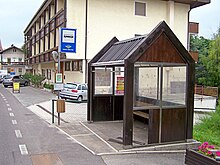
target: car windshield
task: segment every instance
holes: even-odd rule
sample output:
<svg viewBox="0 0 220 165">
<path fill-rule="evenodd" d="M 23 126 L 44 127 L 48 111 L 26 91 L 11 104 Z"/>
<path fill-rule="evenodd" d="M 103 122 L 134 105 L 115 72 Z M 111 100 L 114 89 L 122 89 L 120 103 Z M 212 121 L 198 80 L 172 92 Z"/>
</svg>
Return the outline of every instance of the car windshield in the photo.
<svg viewBox="0 0 220 165">
<path fill-rule="evenodd" d="M 68 83 L 64 85 L 64 88 L 76 89 L 77 88 L 77 84 L 70 84 Z"/>
<path fill-rule="evenodd" d="M 11 79 L 12 77 L 13 76 L 8 75 L 4 78 L 7 79 Z"/>
</svg>

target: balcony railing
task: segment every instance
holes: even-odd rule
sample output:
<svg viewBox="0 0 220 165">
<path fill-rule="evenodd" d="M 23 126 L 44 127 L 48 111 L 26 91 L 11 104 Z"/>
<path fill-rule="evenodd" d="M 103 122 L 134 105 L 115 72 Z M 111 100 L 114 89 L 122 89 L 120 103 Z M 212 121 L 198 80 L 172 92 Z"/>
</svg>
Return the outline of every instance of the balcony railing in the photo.
<svg viewBox="0 0 220 165">
<path fill-rule="evenodd" d="M 25 65 L 25 62 L 1 62 L 1 65 Z"/>
</svg>

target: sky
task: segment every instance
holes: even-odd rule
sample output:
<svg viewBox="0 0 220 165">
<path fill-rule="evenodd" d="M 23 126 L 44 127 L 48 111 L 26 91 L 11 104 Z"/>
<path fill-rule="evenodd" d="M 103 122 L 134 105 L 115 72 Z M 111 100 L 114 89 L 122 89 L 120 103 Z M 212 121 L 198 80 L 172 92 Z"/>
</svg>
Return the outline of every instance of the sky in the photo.
<svg viewBox="0 0 220 165">
<path fill-rule="evenodd" d="M 24 35 L 23 33 L 28 24 L 41 5 L 44 1 L 45 0 L 0 0 L 0 39 L 4 50 L 5 49 L 9 47 L 13 44 L 18 47 L 20 48 L 24 43 Z"/>
<path fill-rule="evenodd" d="M 193 22 L 198 22 L 199 24 L 199 36 L 202 36 L 206 38 L 210 39 L 214 36 L 212 35 L 217 32 L 217 30 L 220 26 L 220 0 L 211 0 L 211 3 L 207 5 L 202 6 L 191 10 L 190 15 L 190 21 Z"/>
<path fill-rule="evenodd" d="M 2 45 L 4 49 L 9 47 L 13 44 L 18 47 L 21 47 L 24 43 L 24 38 L 23 33 L 28 24 L 43 2 L 45 0 L 0 0 L 0 38 Z M 200 33 L 199 31 L 199 36 L 203 36 L 206 38 L 212 38 L 212 34 L 216 32 L 220 24 L 220 0 L 211 0 L 211 4 L 196 8 L 192 10 L 191 11 L 190 17 L 190 21 L 194 22 L 198 22 L 200 24 L 199 27 Z"/>
</svg>

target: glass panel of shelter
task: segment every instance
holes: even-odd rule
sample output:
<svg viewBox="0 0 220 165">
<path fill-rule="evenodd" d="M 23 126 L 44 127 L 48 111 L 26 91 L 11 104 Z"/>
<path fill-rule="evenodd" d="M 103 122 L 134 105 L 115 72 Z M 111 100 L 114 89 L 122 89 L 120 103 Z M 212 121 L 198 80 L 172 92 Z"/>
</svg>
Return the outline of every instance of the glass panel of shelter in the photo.
<svg viewBox="0 0 220 165">
<path fill-rule="evenodd" d="M 148 109 L 156 109 L 172 107 L 185 107 L 186 103 L 186 74 L 187 76 L 186 69 L 186 65 L 182 65 L 162 64 L 157 64 L 141 63 L 137 62 L 139 63 L 135 63 L 134 89 L 134 101 L 133 105 L 135 110 Z"/>
<path fill-rule="evenodd" d="M 95 90 L 94 94 L 97 95 L 103 95 L 107 94 L 116 95 L 124 95 L 124 67 L 96 67 L 95 70 Z"/>
<path fill-rule="evenodd" d="M 110 67 L 96 67 L 95 70 L 95 95 L 108 94 L 112 94 L 113 92 L 112 87 L 113 89 L 112 76 L 112 68 Z"/>
</svg>

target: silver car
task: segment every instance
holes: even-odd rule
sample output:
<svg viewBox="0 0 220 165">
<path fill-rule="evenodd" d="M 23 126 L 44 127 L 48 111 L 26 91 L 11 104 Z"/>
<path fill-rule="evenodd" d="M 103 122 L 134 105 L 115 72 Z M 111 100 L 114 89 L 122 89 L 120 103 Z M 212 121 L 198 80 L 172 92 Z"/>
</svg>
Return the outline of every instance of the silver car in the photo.
<svg viewBox="0 0 220 165">
<path fill-rule="evenodd" d="M 65 85 L 64 83 L 64 88 L 60 93 L 60 97 L 63 99 L 67 99 L 76 100 L 80 102 L 84 100 L 87 100 L 87 89 L 88 89 L 86 84 L 72 83 L 66 83 Z"/>
<path fill-rule="evenodd" d="M 19 82 L 21 86 L 22 85 L 25 86 L 29 85 L 29 80 L 23 78 L 22 76 L 18 75 L 6 75 L 8 76 L 4 77 L 3 84 L 4 87 L 13 86 L 13 82 Z"/>
</svg>

